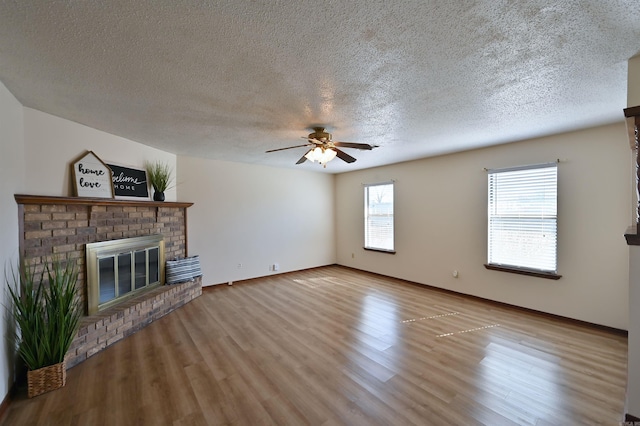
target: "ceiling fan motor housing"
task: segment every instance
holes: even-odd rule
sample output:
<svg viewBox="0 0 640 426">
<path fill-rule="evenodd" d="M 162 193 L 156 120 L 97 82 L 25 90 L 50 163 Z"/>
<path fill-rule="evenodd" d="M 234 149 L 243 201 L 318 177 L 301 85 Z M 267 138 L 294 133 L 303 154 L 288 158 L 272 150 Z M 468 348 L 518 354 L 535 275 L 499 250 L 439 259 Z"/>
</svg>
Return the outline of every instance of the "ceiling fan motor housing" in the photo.
<svg viewBox="0 0 640 426">
<path fill-rule="evenodd" d="M 332 137 L 331 133 L 326 132 L 324 127 L 314 127 L 314 132 L 309 134 L 308 137 L 310 139 L 315 139 L 322 142 L 327 142 L 331 141 Z"/>
</svg>

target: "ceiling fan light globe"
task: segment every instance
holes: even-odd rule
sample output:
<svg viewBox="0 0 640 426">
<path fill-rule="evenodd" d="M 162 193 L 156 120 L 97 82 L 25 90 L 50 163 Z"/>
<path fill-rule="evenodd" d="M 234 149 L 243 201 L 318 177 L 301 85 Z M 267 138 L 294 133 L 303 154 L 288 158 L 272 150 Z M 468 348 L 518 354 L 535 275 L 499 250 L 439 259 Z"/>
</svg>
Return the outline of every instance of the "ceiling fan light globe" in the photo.
<svg viewBox="0 0 640 426">
<path fill-rule="evenodd" d="M 335 158 L 337 154 L 336 150 L 330 149 L 325 149 L 322 154 L 320 158 L 318 160 L 319 163 L 324 165 Z"/>
<path fill-rule="evenodd" d="M 336 157 L 337 153 L 335 150 L 331 149 L 327 149 L 326 151 L 325 149 L 324 155 L 323 162 L 326 163 L 332 160 Z"/>
<path fill-rule="evenodd" d="M 322 158 L 323 154 L 323 150 L 319 147 L 317 147 L 314 149 L 309 151 L 305 156 L 307 159 L 313 162 L 318 161 Z"/>
</svg>

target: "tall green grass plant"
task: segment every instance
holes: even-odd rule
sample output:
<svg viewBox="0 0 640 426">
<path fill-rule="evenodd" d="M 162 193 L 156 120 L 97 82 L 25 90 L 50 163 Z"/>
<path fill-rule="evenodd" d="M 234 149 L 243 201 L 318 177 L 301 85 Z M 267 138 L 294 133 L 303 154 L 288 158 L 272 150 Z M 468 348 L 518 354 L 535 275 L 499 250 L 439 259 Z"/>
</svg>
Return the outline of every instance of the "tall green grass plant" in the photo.
<svg viewBox="0 0 640 426">
<path fill-rule="evenodd" d="M 35 272 L 35 268 L 24 263 L 16 270 L 12 270 L 12 279 L 6 279 L 12 304 L 11 310 L 18 329 L 15 336 L 18 353 L 30 371 L 62 362 L 77 332 L 82 311 L 77 295 L 76 285 L 78 274 L 75 262 L 55 259 L 45 265 L 44 271 L 38 276 Z M 44 279 L 46 275 L 48 284 Z"/>
</svg>

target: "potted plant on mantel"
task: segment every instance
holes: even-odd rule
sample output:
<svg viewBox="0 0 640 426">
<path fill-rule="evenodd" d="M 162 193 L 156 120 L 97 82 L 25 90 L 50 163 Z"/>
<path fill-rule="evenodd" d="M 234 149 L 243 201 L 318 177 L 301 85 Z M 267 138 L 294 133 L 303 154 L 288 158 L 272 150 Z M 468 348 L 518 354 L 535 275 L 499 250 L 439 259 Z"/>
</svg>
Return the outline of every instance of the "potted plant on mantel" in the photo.
<svg viewBox="0 0 640 426">
<path fill-rule="evenodd" d="M 152 163 L 147 162 L 145 166 L 146 168 L 149 180 L 154 189 L 154 193 L 153 197 L 154 201 L 165 201 L 165 196 L 164 192 L 169 189 L 172 179 L 172 171 L 168 164 L 156 161 L 158 162 Z"/>
<path fill-rule="evenodd" d="M 35 268 L 24 263 L 20 265 L 17 273 L 13 271 L 13 283 L 7 282 L 12 304 L 11 311 L 17 327 L 15 339 L 19 355 L 28 369 L 27 374 L 28 398 L 65 386 L 66 380 L 66 367 L 65 356 L 76 334 L 82 313 L 76 286 L 78 274 L 75 262 L 70 260 L 63 262 L 56 258 L 50 263 L 45 263 L 44 271 L 38 277 L 35 272 Z M 48 282 L 44 280 L 45 272 Z M 18 286 L 22 292 L 18 294 Z"/>
</svg>

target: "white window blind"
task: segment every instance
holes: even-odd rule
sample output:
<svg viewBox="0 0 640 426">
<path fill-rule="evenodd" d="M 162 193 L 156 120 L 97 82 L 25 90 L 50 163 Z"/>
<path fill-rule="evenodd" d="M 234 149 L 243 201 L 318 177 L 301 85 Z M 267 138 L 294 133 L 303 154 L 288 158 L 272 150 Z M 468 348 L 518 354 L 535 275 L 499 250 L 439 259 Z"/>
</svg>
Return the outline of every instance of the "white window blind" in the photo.
<svg viewBox="0 0 640 426">
<path fill-rule="evenodd" d="M 392 252 L 394 251 L 394 183 L 388 183 L 365 185 L 364 189 L 365 191 L 365 228 L 364 232 L 365 236 L 364 248 Z"/>
<path fill-rule="evenodd" d="M 497 170 L 490 170 L 488 174 L 488 263 L 493 265 L 508 266 L 546 272 L 557 273 L 557 164 L 546 164 L 534 166 Z"/>
</svg>

